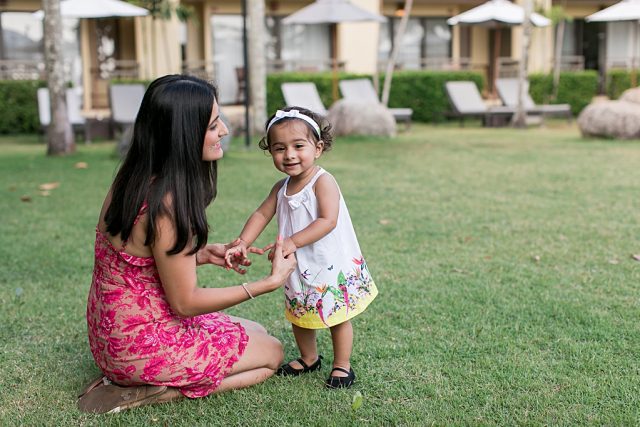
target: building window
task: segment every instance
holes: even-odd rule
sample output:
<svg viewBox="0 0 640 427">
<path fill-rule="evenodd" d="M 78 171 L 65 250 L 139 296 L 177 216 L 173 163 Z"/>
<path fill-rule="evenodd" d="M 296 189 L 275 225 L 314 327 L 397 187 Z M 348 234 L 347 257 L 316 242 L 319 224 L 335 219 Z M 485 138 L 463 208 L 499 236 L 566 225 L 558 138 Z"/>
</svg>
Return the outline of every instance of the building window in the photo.
<svg viewBox="0 0 640 427">
<path fill-rule="evenodd" d="M 446 18 L 409 18 L 396 65 L 400 68 L 411 69 L 430 68 L 434 64 L 446 62 L 451 56 L 451 31 L 446 22 Z M 396 32 L 400 22 L 400 18 L 394 17 L 388 17 L 388 21 L 380 26 L 380 41 L 378 51 L 378 57 L 380 64 L 385 64 L 390 56 Z"/>
</svg>

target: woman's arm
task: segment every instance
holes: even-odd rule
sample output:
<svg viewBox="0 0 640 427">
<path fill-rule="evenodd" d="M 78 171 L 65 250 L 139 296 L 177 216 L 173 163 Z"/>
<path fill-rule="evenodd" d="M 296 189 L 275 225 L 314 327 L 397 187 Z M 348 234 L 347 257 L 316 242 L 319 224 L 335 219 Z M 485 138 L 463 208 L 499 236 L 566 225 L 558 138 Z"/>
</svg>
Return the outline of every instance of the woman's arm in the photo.
<svg viewBox="0 0 640 427">
<path fill-rule="evenodd" d="M 189 317 L 222 310 L 240 303 L 250 298 L 242 285 L 223 288 L 201 288 L 197 287 L 196 262 L 196 254 L 188 255 L 189 247 L 177 255 L 168 255 L 167 251 L 173 247 L 176 235 L 175 228 L 172 220 L 165 215 L 156 220 L 156 232 L 155 241 L 151 248 L 165 293 L 168 302 L 175 314 L 185 317 Z M 294 269 L 296 264 L 295 257 L 291 256 L 286 257 L 282 256 L 281 242 L 278 242 L 276 254 L 273 259 L 271 274 L 265 278 L 245 284 L 247 289 L 253 297 L 275 290 L 281 286 Z"/>
</svg>

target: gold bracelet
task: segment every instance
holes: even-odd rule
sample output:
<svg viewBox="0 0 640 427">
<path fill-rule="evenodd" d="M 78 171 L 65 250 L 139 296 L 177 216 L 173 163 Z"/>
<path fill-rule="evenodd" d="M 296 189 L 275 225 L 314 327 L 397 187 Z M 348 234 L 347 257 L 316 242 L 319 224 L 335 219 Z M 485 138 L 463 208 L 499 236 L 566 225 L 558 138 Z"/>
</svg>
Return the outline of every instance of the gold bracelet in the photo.
<svg viewBox="0 0 640 427">
<path fill-rule="evenodd" d="M 254 297 L 250 292 L 247 287 L 247 282 L 243 283 L 241 284 L 243 285 L 241 285 L 246 292 L 250 299 L 254 299 Z"/>
</svg>

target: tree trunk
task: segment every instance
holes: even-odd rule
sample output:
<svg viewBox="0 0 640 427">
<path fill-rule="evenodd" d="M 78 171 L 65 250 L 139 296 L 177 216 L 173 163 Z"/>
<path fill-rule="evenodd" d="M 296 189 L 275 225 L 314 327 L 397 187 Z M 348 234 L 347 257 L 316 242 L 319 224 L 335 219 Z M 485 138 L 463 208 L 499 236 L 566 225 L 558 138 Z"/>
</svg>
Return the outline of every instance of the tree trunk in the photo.
<svg viewBox="0 0 640 427">
<path fill-rule="evenodd" d="M 526 85 L 528 62 L 528 55 L 532 26 L 530 18 L 532 11 L 532 0 L 524 0 L 524 12 L 523 33 L 521 49 L 521 59 L 519 64 L 518 81 L 518 101 L 516 111 L 513 117 L 513 127 L 523 128 L 526 127 L 526 111 L 524 105 L 524 100 L 528 89 Z"/>
<path fill-rule="evenodd" d="M 261 134 L 264 132 L 264 126 L 267 118 L 266 105 L 266 58 L 264 46 L 264 40 L 266 39 L 264 26 L 265 16 L 265 5 L 264 0 L 249 0 L 248 5 L 248 27 L 252 30 L 248 32 L 249 71 L 248 72 L 251 77 L 249 82 L 251 110 L 253 116 L 251 121 L 252 133 Z"/>
<path fill-rule="evenodd" d="M 564 36 L 565 20 L 561 19 L 558 23 L 556 27 L 556 41 L 554 58 L 553 77 L 553 98 L 556 99 L 557 98 L 559 83 L 561 63 L 563 42 Z"/>
<path fill-rule="evenodd" d="M 387 106 L 388 104 L 392 79 L 393 71 L 395 68 L 397 57 L 400 51 L 402 39 L 403 38 L 411 11 L 413 0 L 406 0 L 404 6 L 403 13 L 398 30 L 394 38 L 394 42 L 391 54 L 388 62 L 384 81 L 381 101 L 383 105 Z"/>
<path fill-rule="evenodd" d="M 45 63 L 47 76 L 47 82 L 50 98 L 51 120 L 47 130 L 47 155 L 62 155 L 71 153 L 75 151 L 74 135 L 67 112 L 66 91 L 62 52 L 62 26 L 59 0 L 43 0 L 43 7 L 45 15 L 44 20 Z"/>
</svg>

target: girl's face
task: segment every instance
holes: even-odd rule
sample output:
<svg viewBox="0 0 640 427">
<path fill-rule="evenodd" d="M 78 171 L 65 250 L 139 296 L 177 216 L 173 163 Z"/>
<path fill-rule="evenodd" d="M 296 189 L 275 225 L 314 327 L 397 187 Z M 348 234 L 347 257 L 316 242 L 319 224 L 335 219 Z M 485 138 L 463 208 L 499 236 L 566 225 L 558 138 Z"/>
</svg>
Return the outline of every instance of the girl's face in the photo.
<svg viewBox="0 0 640 427">
<path fill-rule="evenodd" d="M 315 161 L 322 153 L 324 143 L 321 141 L 315 142 L 308 126 L 301 120 L 291 120 L 278 124 L 274 124 L 269 131 L 270 151 L 275 167 L 282 172 L 294 178 L 303 178 L 314 171 Z"/>
<path fill-rule="evenodd" d="M 207 129 L 204 140 L 202 157 L 203 161 L 214 161 L 223 157 L 223 151 L 220 143 L 221 139 L 229 133 L 228 129 L 221 119 L 217 102 L 214 102 L 211 117 Z"/>
</svg>

